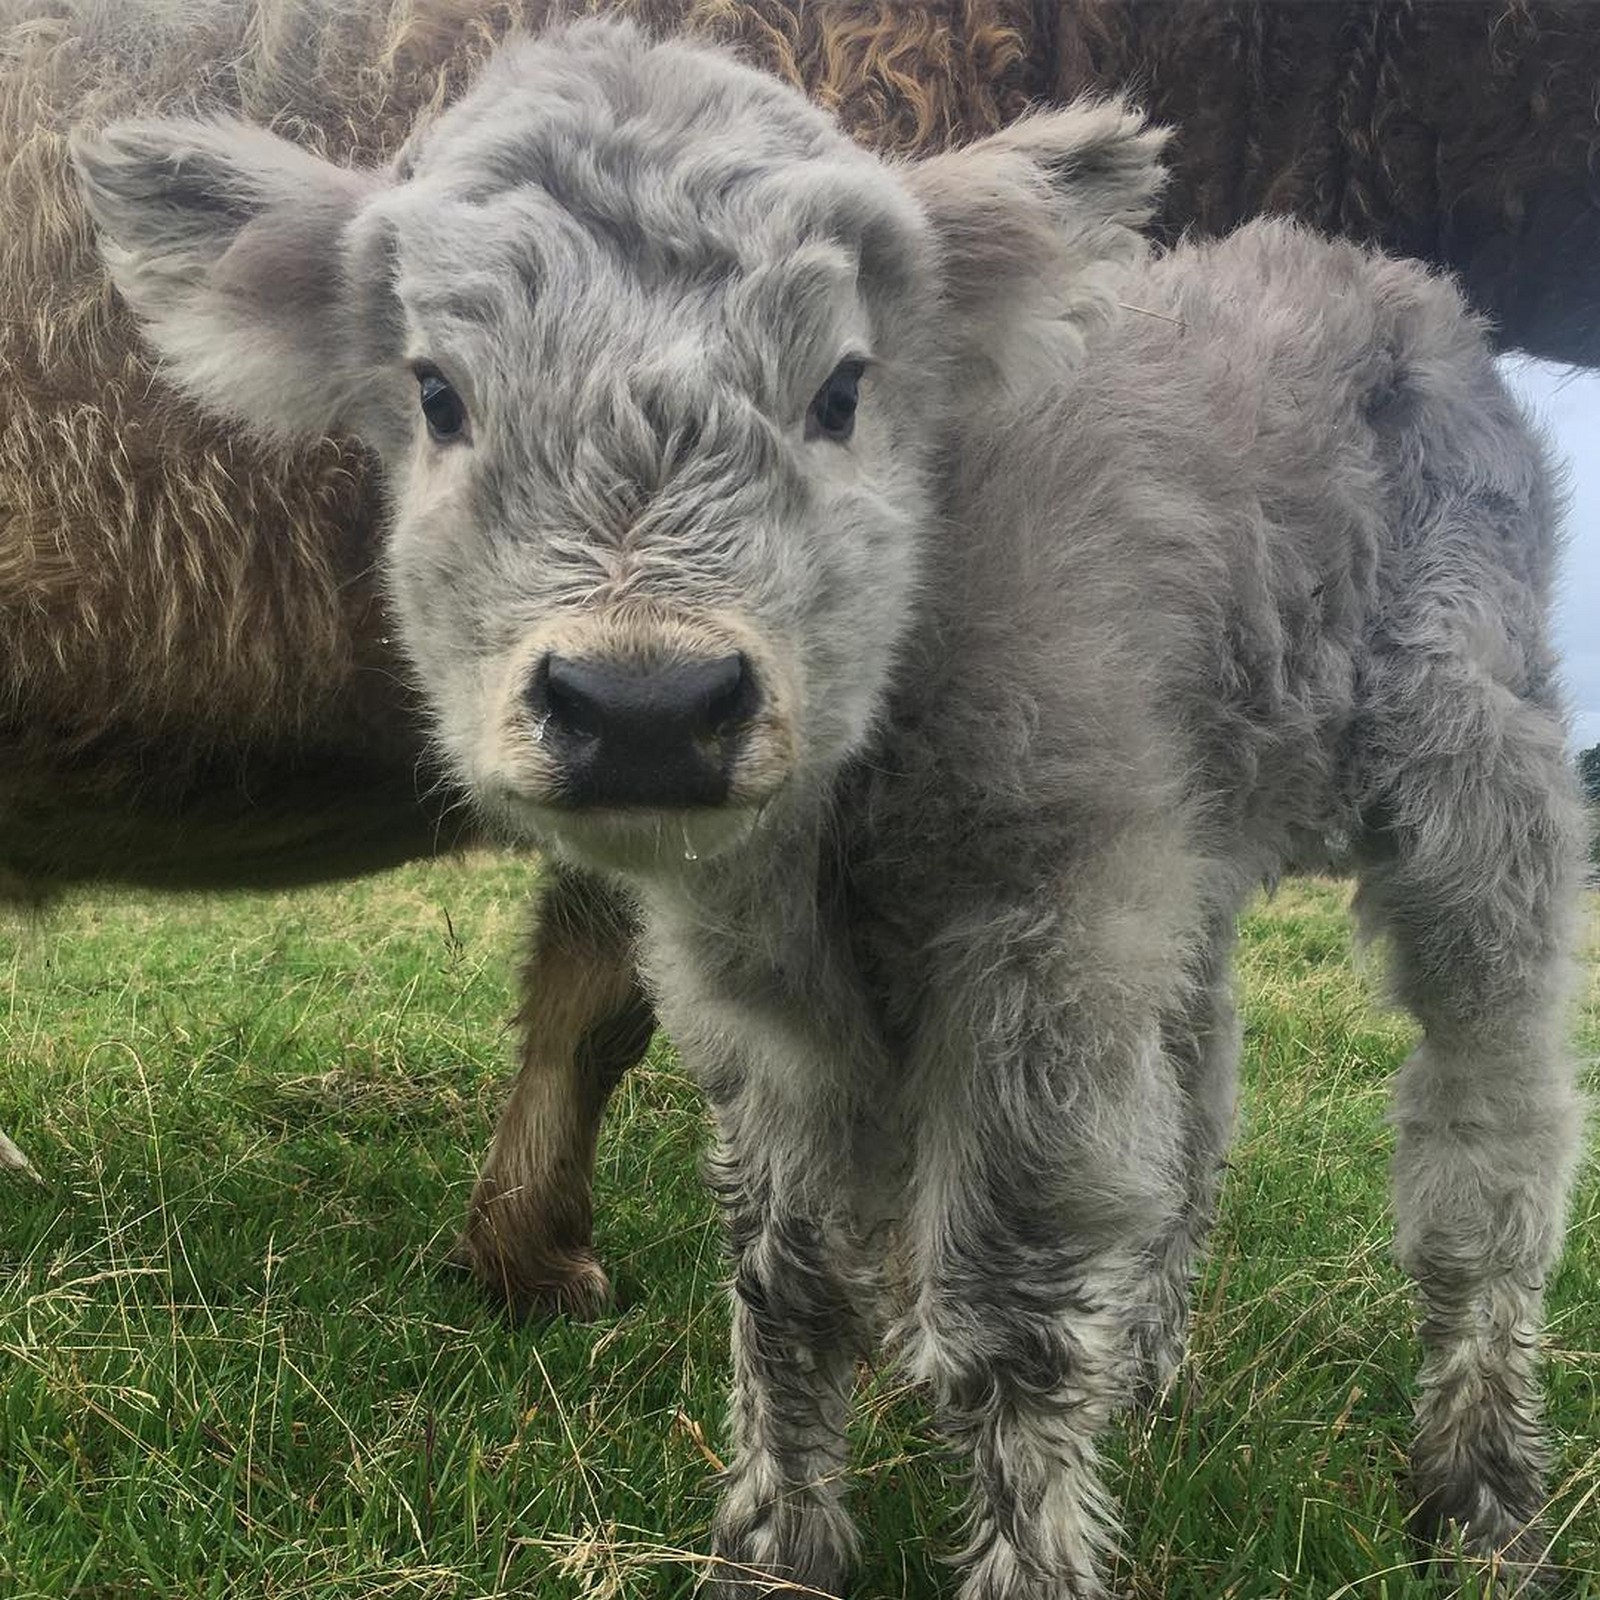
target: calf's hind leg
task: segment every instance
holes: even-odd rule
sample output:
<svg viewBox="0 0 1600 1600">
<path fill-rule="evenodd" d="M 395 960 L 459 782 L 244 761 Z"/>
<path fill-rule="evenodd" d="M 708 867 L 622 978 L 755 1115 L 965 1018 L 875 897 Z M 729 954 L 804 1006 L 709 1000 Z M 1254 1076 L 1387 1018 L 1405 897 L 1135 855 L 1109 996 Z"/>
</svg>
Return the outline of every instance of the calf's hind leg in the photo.
<svg viewBox="0 0 1600 1600">
<path fill-rule="evenodd" d="M 1232 908 L 1216 916 L 1201 956 L 1193 992 L 1162 1024 L 1162 1045 L 1178 1079 L 1184 1133 L 1182 1153 L 1184 1204 L 1150 1249 L 1139 1318 L 1134 1333 L 1138 1362 L 1135 1396 L 1144 1404 L 1155 1398 L 1180 1367 L 1186 1349 L 1195 1282 L 1211 1232 L 1235 1120 L 1241 1029 L 1232 996 L 1231 961 L 1236 934 Z"/>
<path fill-rule="evenodd" d="M 1543 1507 L 1545 1466 L 1536 1357 L 1544 1278 L 1560 1251 L 1567 1196 L 1581 1139 L 1582 1107 L 1565 1041 L 1568 977 L 1581 872 L 1577 805 L 1556 718 L 1540 706 L 1510 701 L 1504 690 L 1455 680 L 1415 700 L 1437 714 L 1411 721 L 1398 737 L 1363 883 L 1361 910 L 1392 936 L 1398 993 L 1424 1026 L 1426 1038 L 1399 1072 L 1392 1112 L 1398 1135 L 1393 1174 L 1399 1260 L 1418 1288 L 1423 1352 L 1413 1453 L 1414 1529 L 1428 1540 L 1444 1539 L 1455 1522 L 1472 1550 L 1535 1560 L 1543 1543 L 1531 1526 Z"/>
<path fill-rule="evenodd" d="M 522 1000 L 516 1017 L 521 1064 L 470 1202 L 459 1252 L 488 1295 L 519 1315 L 554 1310 L 581 1317 L 597 1315 L 609 1301 L 610 1286 L 592 1248 L 592 1179 L 598 1130 L 611 1092 L 647 1049 L 654 1027 L 654 1014 L 636 979 L 631 918 L 611 891 L 592 878 L 552 866 L 522 977 Z"/>
</svg>

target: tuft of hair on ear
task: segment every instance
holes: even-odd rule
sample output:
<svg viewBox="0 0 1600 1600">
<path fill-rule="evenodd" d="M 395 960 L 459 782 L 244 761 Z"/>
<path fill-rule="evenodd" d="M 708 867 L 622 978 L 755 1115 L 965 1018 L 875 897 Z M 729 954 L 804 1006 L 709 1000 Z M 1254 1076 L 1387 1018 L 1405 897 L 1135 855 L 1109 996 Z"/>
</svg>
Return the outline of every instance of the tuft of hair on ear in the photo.
<svg viewBox="0 0 1600 1600">
<path fill-rule="evenodd" d="M 349 391 L 336 356 L 346 281 L 345 239 L 349 222 L 384 179 L 379 173 L 341 168 L 260 128 L 236 120 L 176 118 L 116 123 L 98 132 L 75 131 L 70 152 L 105 264 L 173 380 L 209 410 L 277 438 L 317 436 L 339 422 Z M 318 373 L 315 385 L 301 380 L 304 369 Z"/>
<path fill-rule="evenodd" d="M 999 157 L 1007 153 L 1035 165 L 1054 195 L 1089 215 L 1139 230 L 1147 225 L 1169 176 L 1161 157 L 1172 136 L 1170 129 L 1148 122 L 1142 110 L 1123 97 L 1082 98 L 1063 107 L 1033 112 L 969 149 Z"/>
<path fill-rule="evenodd" d="M 1150 124 L 1128 100 L 1114 98 L 1082 99 L 1062 108 L 1034 112 L 987 138 L 905 168 L 906 182 L 930 224 L 939 252 L 946 310 L 972 329 L 990 364 L 1003 367 L 1029 333 L 1027 324 L 1053 326 L 1071 347 L 1115 308 L 1114 270 L 1140 258 L 1149 246 L 1144 233 L 1168 176 L 1161 159 L 1170 131 Z"/>
</svg>

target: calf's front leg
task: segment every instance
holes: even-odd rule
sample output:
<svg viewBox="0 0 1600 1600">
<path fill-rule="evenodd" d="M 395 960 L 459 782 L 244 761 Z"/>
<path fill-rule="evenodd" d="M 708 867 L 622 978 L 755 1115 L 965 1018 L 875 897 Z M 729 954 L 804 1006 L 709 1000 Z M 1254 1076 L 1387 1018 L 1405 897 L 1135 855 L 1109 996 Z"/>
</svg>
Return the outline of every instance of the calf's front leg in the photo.
<svg viewBox="0 0 1600 1600">
<path fill-rule="evenodd" d="M 592 1181 L 597 1138 L 606 1104 L 621 1078 L 644 1056 L 654 1029 L 654 1013 L 636 978 L 631 915 L 612 890 L 591 877 L 552 866 L 522 976 L 522 998 L 516 1019 L 521 1064 L 472 1197 L 459 1252 L 487 1294 L 519 1316 L 550 1310 L 584 1318 L 600 1314 L 610 1299 L 610 1285 L 592 1246 Z"/>
<path fill-rule="evenodd" d="M 902 1331 L 907 1364 L 931 1387 L 943 1427 L 972 1467 L 963 1600 L 1079 1600 L 1103 1594 L 1105 1564 L 1117 1540 L 1117 1516 L 1098 1466 L 1097 1435 L 1132 1396 L 1141 1295 L 1153 1246 L 1177 1224 L 1184 1203 L 1179 1096 L 1153 1014 L 1145 1024 L 1058 1005 L 1039 1008 L 1009 1046 L 974 1038 L 932 1070 L 926 1084 L 910 1238 L 918 1295 Z"/>
<path fill-rule="evenodd" d="M 829 1147 L 803 1148 L 812 1141 L 773 1140 L 773 1129 L 787 1119 L 767 1115 L 756 1095 L 742 1094 L 715 1104 L 721 1144 L 708 1169 L 727 1223 L 733 1272 L 731 1454 L 714 1523 L 712 1592 L 717 1600 L 749 1600 L 774 1594 L 837 1595 L 855 1551 L 854 1532 L 842 1500 L 855 1369 L 872 1336 L 855 1288 L 849 1230 L 835 1219 L 840 1191 L 821 1177 Z"/>
</svg>

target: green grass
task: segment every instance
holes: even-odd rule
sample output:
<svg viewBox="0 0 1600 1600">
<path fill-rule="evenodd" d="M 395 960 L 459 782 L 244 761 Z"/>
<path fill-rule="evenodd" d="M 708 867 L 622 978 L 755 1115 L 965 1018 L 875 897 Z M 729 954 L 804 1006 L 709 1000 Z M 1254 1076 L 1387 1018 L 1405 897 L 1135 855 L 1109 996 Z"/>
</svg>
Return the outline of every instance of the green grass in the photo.
<svg viewBox="0 0 1600 1600">
<path fill-rule="evenodd" d="M 695 1171 L 704 1126 L 696 1097 L 662 1044 L 618 1095 L 598 1173 L 599 1244 L 620 1288 L 622 1310 L 597 1326 L 504 1327 L 441 1266 L 493 1120 L 505 1048 L 510 963 L 529 867 L 481 859 L 423 867 L 311 894 L 164 901 L 120 896 L 75 901 L 32 930 L 0 930 L 0 1120 L 45 1174 L 0 1188 L 0 1596 L 298 1596 L 687 1595 L 710 1516 L 709 1465 L 722 1446 L 726 1343 L 718 1232 Z M 1249 916 L 1241 968 L 1247 1017 L 1245 1117 L 1195 1329 L 1191 1372 L 1164 1412 L 1120 1429 L 1109 1450 L 1128 1513 L 1122 1587 L 1140 1597 L 1417 1596 L 1475 1592 L 1472 1577 L 1424 1578 L 1402 1536 L 1401 1474 L 1414 1352 L 1407 1295 L 1386 1244 L 1384 1086 L 1411 1036 L 1351 967 L 1340 885 L 1292 886 Z M 865 1536 L 858 1597 L 950 1595 L 955 1577 L 941 1562 L 959 1537 L 958 1488 L 916 1396 L 879 1377 L 863 1399 L 854 1496 Z M 1550 1291 L 1549 1406 L 1558 1455 L 1550 1517 L 1577 1596 L 1600 1596 L 1600 1189 L 1591 1160 L 1576 1201 L 1571 1246 Z M 1591 976 L 1581 1048 L 1600 1048 L 1600 988 Z"/>
</svg>

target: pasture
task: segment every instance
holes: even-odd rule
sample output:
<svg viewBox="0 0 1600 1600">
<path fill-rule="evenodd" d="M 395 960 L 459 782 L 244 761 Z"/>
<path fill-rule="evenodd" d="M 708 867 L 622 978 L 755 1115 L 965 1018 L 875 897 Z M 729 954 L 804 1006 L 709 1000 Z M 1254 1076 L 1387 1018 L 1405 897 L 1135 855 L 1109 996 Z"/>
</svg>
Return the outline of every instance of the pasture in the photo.
<svg viewBox="0 0 1600 1600">
<path fill-rule="evenodd" d="M 618 1094 L 597 1171 L 597 1239 L 622 1303 L 598 1325 L 503 1326 L 443 1264 L 495 1115 L 527 863 L 479 856 L 311 893 L 175 900 L 116 895 L 74 899 L 34 927 L 0 926 L 0 1121 L 43 1170 L 0 1190 L 0 1593 L 12 1600 L 82 1596 L 423 1597 L 687 1595 L 704 1547 L 722 1431 L 727 1341 L 718 1228 L 695 1168 L 705 1131 L 698 1098 L 662 1041 Z M 1246 1026 L 1244 1118 L 1183 1379 L 1159 1412 L 1126 1422 L 1110 1445 L 1129 1520 L 1119 1587 L 1141 1597 L 1438 1596 L 1479 1592 L 1470 1572 L 1427 1578 L 1403 1535 L 1403 1450 L 1415 1353 L 1408 1295 L 1387 1251 L 1385 1083 L 1411 1039 L 1409 1024 L 1374 1004 L 1375 971 L 1352 969 L 1341 883 L 1289 884 L 1248 916 L 1241 971 Z M 1549 1521 L 1576 1600 L 1600 1594 L 1600 1132 L 1577 1193 L 1569 1250 L 1549 1289 L 1548 1382 L 1555 1463 Z M 879 1375 L 863 1391 L 852 1496 L 863 1530 L 860 1600 L 953 1594 L 943 1557 L 960 1543 L 949 1465 L 916 1395 Z M 1600 915 L 1592 916 L 1579 1049 L 1600 1054 Z"/>
</svg>

